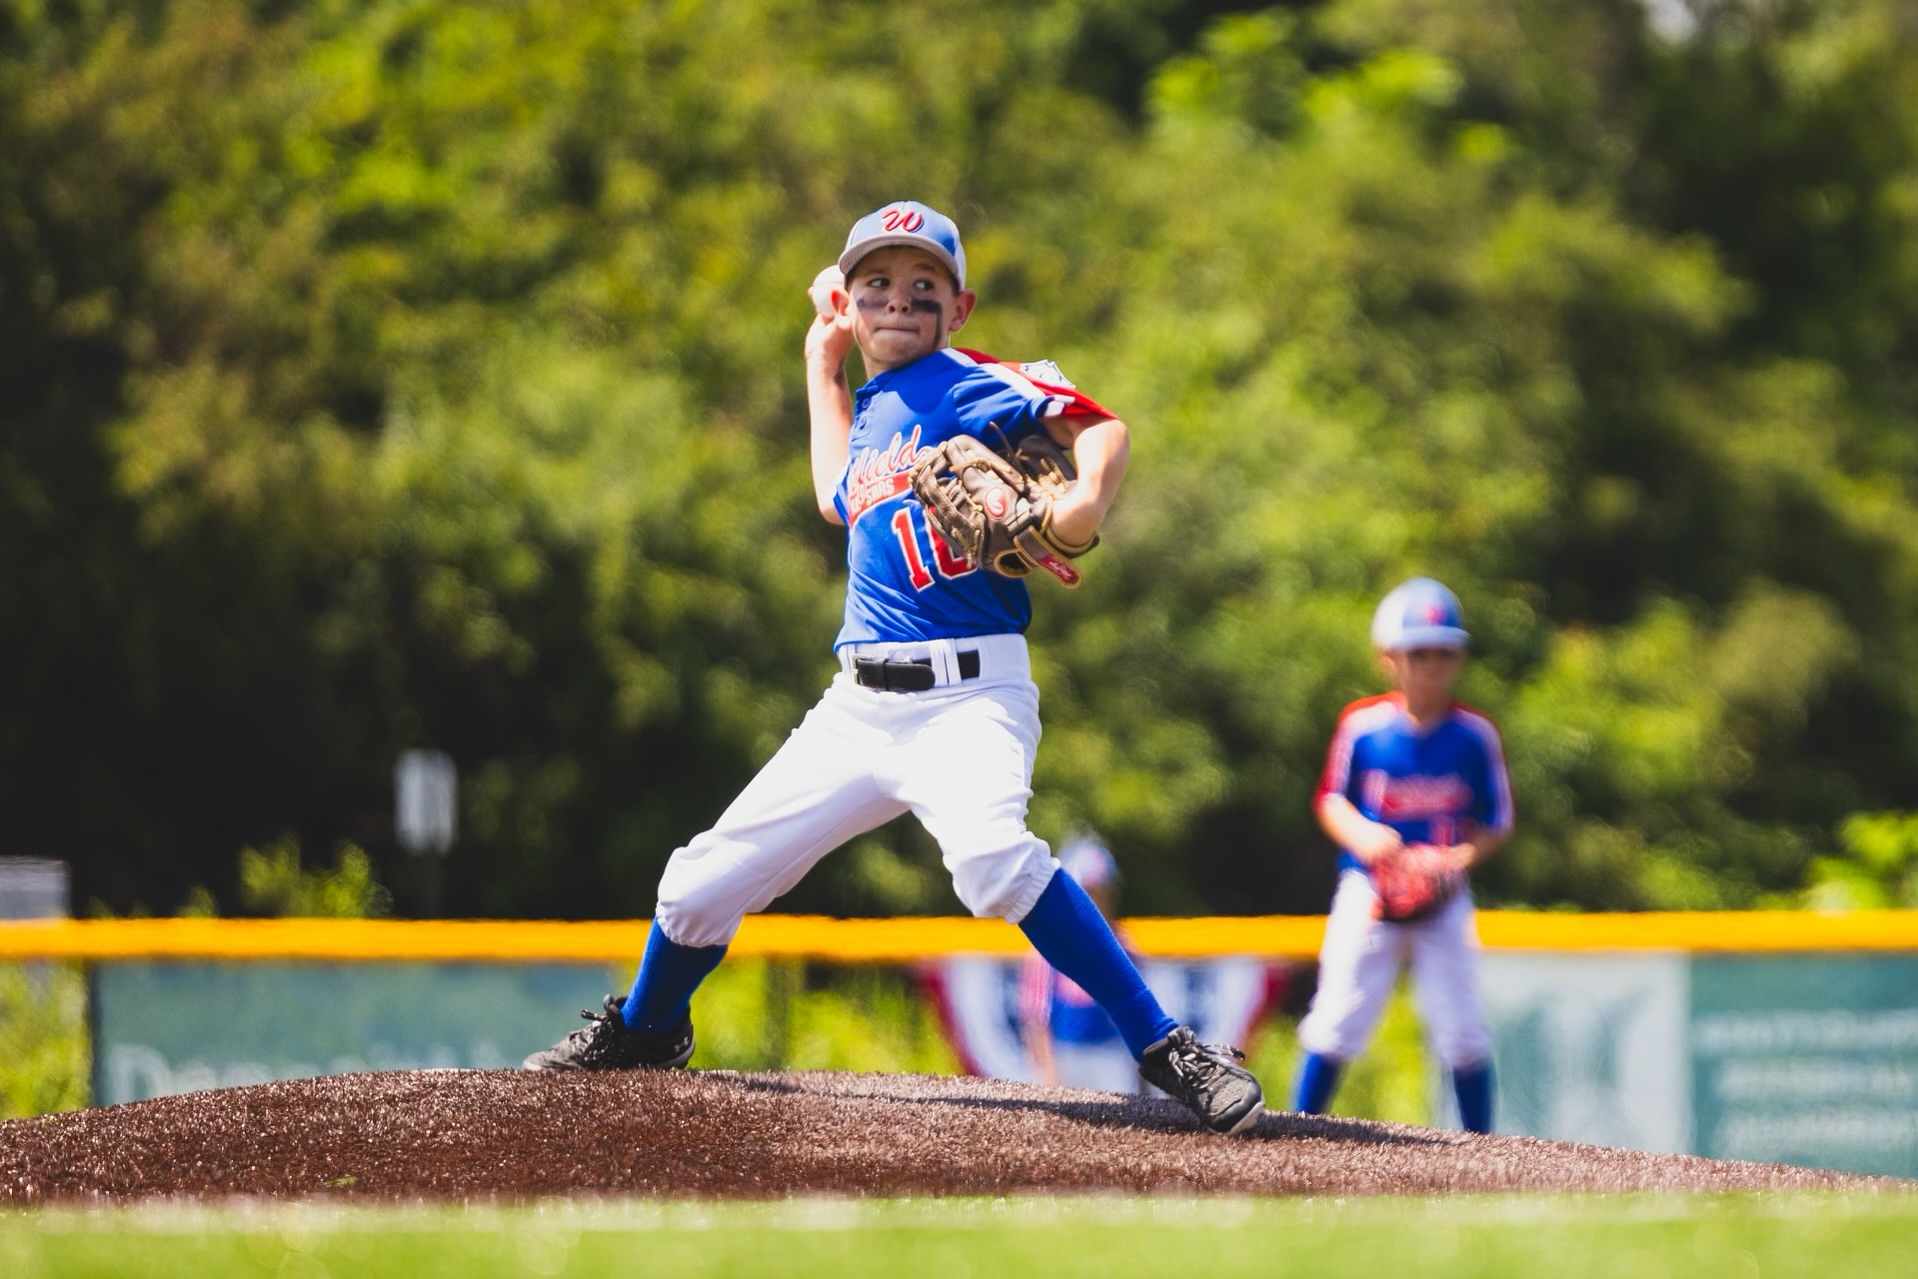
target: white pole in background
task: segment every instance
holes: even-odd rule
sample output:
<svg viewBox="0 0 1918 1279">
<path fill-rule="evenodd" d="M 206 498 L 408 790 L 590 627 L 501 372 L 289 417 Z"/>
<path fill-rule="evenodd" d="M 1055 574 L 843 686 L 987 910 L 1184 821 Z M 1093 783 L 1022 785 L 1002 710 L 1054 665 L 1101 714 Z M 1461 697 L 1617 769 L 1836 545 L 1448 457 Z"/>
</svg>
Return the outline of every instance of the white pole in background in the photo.
<svg viewBox="0 0 1918 1279">
<path fill-rule="evenodd" d="M 426 912 L 429 918 L 439 914 L 439 863 L 451 848 L 456 837 L 457 769 L 449 754 L 436 750 L 408 750 L 401 755 L 395 767 L 396 829 L 400 843 L 413 855 L 426 857 Z"/>
</svg>

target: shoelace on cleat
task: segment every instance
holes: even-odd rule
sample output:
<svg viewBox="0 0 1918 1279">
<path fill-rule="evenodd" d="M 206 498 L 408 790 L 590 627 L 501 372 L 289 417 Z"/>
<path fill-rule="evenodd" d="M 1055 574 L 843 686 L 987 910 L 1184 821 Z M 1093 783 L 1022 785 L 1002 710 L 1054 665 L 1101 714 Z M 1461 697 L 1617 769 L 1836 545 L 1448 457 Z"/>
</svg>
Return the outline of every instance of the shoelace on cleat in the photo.
<svg viewBox="0 0 1918 1279">
<path fill-rule="evenodd" d="M 616 1011 L 610 1008 L 598 1014 L 582 1009 L 579 1014 L 590 1024 L 573 1031 L 567 1040 L 579 1043 L 581 1059 L 590 1062 L 611 1055 L 617 1039 L 617 1031 L 611 1023 Z"/>
<path fill-rule="evenodd" d="M 1245 1060 L 1245 1054 L 1236 1047 L 1201 1043 L 1194 1039 L 1173 1047 L 1168 1054 L 1168 1064 L 1179 1078 L 1198 1084 L 1209 1076 L 1215 1076 L 1233 1062 Z"/>
</svg>

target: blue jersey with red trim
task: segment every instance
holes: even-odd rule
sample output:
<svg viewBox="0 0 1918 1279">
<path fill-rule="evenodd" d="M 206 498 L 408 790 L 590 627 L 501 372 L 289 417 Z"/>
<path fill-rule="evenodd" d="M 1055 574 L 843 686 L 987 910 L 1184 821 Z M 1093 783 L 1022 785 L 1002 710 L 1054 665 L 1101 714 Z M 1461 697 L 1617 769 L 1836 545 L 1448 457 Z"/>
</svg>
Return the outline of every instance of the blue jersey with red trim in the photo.
<svg viewBox="0 0 1918 1279">
<path fill-rule="evenodd" d="M 844 623 L 834 644 L 908 641 L 1024 632 L 1030 622 L 1030 598 L 1024 582 L 981 570 L 946 546 L 928 527 L 923 506 L 909 488 L 908 473 L 920 455 L 961 434 L 978 436 L 997 448 L 1044 428 L 1048 418 L 1066 415 L 1108 417 L 1112 415 L 1071 386 L 1051 363 L 1018 364 L 998 361 L 979 352 L 949 347 L 872 378 L 855 393 L 848 462 L 835 492 L 834 505 L 849 529 L 849 577 Z"/>
<path fill-rule="evenodd" d="M 1344 795 L 1366 818 L 1395 828 L 1406 844 L 1453 845 L 1477 832 L 1502 832 L 1511 829 L 1513 814 L 1510 783 L 1499 733 L 1487 715 L 1458 703 L 1437 723 L 1422 731 L 1406 713 L 1401 696 L 1395 693 L 1359 700 L 1345 708 L 1338 722 L 1317 796 Z M 1340 868 L 1365 869 L 1349 850 L 1341 849 Z"/>
</svg>

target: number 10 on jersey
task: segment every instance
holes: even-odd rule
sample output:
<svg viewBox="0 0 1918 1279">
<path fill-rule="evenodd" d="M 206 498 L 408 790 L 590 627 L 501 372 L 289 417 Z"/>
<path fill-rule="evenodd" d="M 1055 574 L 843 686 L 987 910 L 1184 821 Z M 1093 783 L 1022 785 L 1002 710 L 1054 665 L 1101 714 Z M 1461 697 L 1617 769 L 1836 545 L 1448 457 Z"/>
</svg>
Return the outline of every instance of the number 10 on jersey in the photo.
<svg viewBox="0 0 1918 1279">
<path fill-rule="evenodd" d="M 922 553 L 918 535 L 921 527 L 913 518 L 913 507 L 907 506 L 897 511 L 891 523 L 900 545 L 914 590 L 924 590 L 936 581 Z M 930 543 L 939 575 L 950 580 L 975 571 L 977 566 L 951 550 L 936 530 L 926 526 L 923 530 Z"/>
</svg>

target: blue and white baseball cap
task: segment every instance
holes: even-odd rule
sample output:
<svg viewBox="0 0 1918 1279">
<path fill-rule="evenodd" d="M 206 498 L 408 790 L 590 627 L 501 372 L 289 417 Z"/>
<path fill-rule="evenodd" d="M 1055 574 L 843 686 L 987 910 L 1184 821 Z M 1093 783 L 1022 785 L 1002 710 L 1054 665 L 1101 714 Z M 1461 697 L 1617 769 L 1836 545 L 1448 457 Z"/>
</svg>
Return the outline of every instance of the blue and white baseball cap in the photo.
<svg viewBox="0 0 1918 1279">
<path fill-rule="evenodd" d="M 1062 866 L 1082 887 L 1091 888 L 1114 884 L 1120 878 L 1116 860 L 1105 846 L 1095 838 L 1082 835 L 1073 838 L 1058 854 Z"/>
<path fill-rule="evenodd" d="M 854 268 L 863 257 L 880 248 L 898 245 L 920 248 L 937 259 L 951 272 L 959 289 L 965 289 L 965 256 L 957 226 L 950 218 L 926 205 L 912 201 L 897 201 L 860 219 L 853 227 L 838 262 L 841 271 L 850 279 Z"/>
<path fill-rule="evenodd" d="M 1455 594 L 1436 580 L 1419 576 L 1404 582 L 1386 595 L 1375 613 L 1371 633 L 1374 646 L 1381 651 L 1396 652 L 1419 648 L 1465 648 L 1469 641 L 1469 633 L 1462 628 L 1462 608 Z"/>
</svg>

